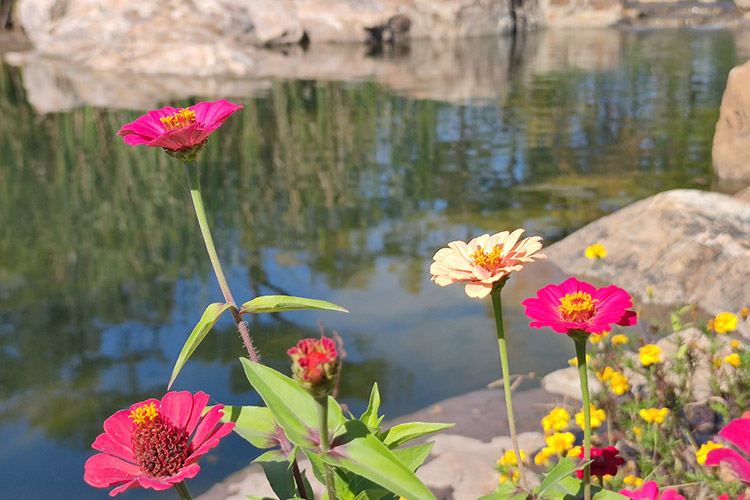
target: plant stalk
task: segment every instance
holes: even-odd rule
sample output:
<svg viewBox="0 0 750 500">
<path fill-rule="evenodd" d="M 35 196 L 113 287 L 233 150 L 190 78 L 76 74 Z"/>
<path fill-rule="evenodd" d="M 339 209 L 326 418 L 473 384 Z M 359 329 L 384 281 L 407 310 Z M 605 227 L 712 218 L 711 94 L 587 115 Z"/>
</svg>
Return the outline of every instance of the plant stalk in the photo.
<svg viewBox="0 0 750 500">
<path fill-rule="evenodd" d="M 329 451 L 330 447 L 328 423 L 328 395 L 316 399 L 319 409 L 318 413 L 319 417 L 320 443 L 321 450 L 324 454 Z M 337 498 L 332 467 L 327 463 L 324 463 L 324 471 L 328 496 L 328 500 L 337 500 Z"/>
<path fill-rule="evenodd" d="M 299 492 L 301 498 L 305 500 L 309 500 L 305 485 L 299 467 L 297 460 L 295 459 L 293 462 L 293 476 Z"/>
<path fill-rule="evenodd" d="M 579 376 L 582 394 L 584 421 L 584 458 L 588 463 L 583 467 L 584 500 L 591 500 L 591 485 L 590 470 L 591 448 L 591 429 L 590 406 L 590 400 L 588 386 L 588 381 L 586 359 L 586 348 L 587 336 L 582 336 L 578 338 L 574 338 L 578 365 Z"/>
<path fill-rule="evenodd" d="M 180 482 L 173 485 L 179 496 L 181 500 L 192 500 L 192 498 L 184 482 Z"/>
<path fill-rule="evenodd" d="M 504 332 L 501 297 L 502 283 L 494 287 L 491 294 L 495 318 L 501 365 L 509 429 L 510 435 L 518 466 L 520 483 L 523 489 L 529 492 L 531 491 L 526 477 L 525 470 L 519 447 L 512 405 L 512 396 L 510 384 L 510 378 L 507 353 L 507 347 Z"/>
<path fill-rule="evenodd" d="M 213 240 L 204 207 L 200 187 L 199 172 L 197 162 L 184 162 L 185 165 L 193 203 L 200 228 L 210 261 L 226 303 L 231 305 L 231 311 L 251 360 L 257 363 L 259 359 L 248 330 L 247 324 L 243 319 L 232 295 L 221 265 Z"/>
</svg>

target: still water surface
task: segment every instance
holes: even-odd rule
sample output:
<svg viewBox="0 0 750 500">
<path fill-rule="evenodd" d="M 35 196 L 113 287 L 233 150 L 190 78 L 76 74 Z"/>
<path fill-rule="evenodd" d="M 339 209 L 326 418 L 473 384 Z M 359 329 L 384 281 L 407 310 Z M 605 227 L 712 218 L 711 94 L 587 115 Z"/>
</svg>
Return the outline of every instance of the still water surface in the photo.
<svg viewBox="0 0 750 500">
<path fill-rule="evenodd" d="M 599 217 L 650 194 L 677 187 L 711 188 L 710 146 L 727 71 L 750 56 L 748 34 L 725 31 L 599 32 L 607 43 L 591 43 L 592 37 L 533 35 L 494 81 L 479 78 L 493 69 L 497 40 L 470 41 L 472 60 L 456 57 L 463 79 L 423 81 L 413 86 L 369 80 L 278 80 L 265 82 L 261 94 L 232 98 L 245 106 L 212 137 L 201 160 L 204 194 L 218 245 L 235 297 L 242 302 L 260 294 L 286 293 L 329 300 L 347 307 L 352 314 L 302 312 L 252 318 L 251 330 L 266 364 L 287 370 L 285 350 L 302 337 L 319 335 L 319 322 L 342 335 L 347 353 L 340 398 L 356 413 L 362 410 L 372 382 L 379 381 L 386 416 L 402 415 L 457 394 L 481 388 L 500 376 L 490 303 L 467 299 L 460 287 L 439 288 L 428 281 L 431 255 L 448 241 L 520 226 L 552 242 Z M 106 498 L 108 492 L 88 487 L 82 480 L 83 465 L 104 419 L 118 409 L 145 398 L 161 396 L 180 348 L 207 304 L 222 299 L 202 247 L 181 165 L 159 151 L 127 147 L 114 133 L 142 112 L 86 107 L 40 116 L 31 109 L 20 72 L 4 66 L 0 74 L 0 367 L 0 493 L 3 499 Z M 573 353 L 570 342 L 549 332 L 529 330 L 518 303 L 560 275 L 549 265 L 537 262 L 512 278 L 504 294 L 512 371 L 542 374 L 565 365 Z M 230 319 L 224 318 L 197 351 L 176 382 L 175 388 L 208 392 L 216 403 L 257 404 L 236 359 L 244 352 Z M 202 461 L 203 471 L 189 485 L 195 495 L 250 461 L 255 451 L 233 435 Z M 131 490 L 123 498 L 166 498 L 170 495 Z M 374 64 L 394 64 L 403 54 L 373 55 Z M 409 57 L 427 50 L 417 44 Z"/>
</svg>

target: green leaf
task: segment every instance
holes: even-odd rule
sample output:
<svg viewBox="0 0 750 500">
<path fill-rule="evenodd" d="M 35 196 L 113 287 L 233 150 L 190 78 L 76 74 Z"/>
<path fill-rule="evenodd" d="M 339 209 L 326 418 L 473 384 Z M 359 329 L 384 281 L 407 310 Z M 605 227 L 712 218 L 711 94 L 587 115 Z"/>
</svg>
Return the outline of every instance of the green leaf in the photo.
<svg viewBox="0 0 750 500">
<path fill-rule="evenodd" d="M 283 430 L 289 440 L 294 444 L 303 448 L 317 448 L 319 439 L 318 422 L 318 405 L 312 396 L 305 391 L 296 381 L 266 366 L 251 361 L 245 358 L 240 359 L 244 368 L 247 378 L 266 404 L 274 419 Z M 329 397 L 328 401 L 329 407 L 329 429 L 336 429 L 341 427 L 345 421 L 341 408 L 335 400 Z"/>
<path fill-rule="evenodd" d="M 364 423 L 358 420 L 349 420 L 344 425 L 345 432 L 334 438 L 330 452 L 320 454 L 320 459 L 329 464 L 344 469 L 361 476 L 400 496 L 413 500 L 436 500 L 434 496 L 429 490 L 404 463 L 385 446 L 376 436 L 372 434 Z"/>
<path fill-rule="evenodd" d="M 282 295 L 271 295 L 257 297 L 248 302 L 244 303 L 240 309 L 240 314 L 253 313 L 271 313 L 298 310 L 309 310 L 313 309 L 322 310 L 329 310 L 349 313 L 347 309 L 327 301 Z"/>
<path fill-rule="evenodd" d="M 389 492 L 385 490 L 381 489 L 369 489 L 371 490 L 366 490 L 359 493 L 355 498 L 355 500 L 378 500 L 385 496 L 389 494 Z"/>
<path fill-rule="evenodd" d="M 253 463 L 259 463 L 263 469 L 269 484 L 280 500 L 295 498 L 299 496 L 294 480 L 291 463 L 283 459 L 261 460 L 256 459 Z"/>
<path fill-rule="evenodd" d="M 385 445 L 392 449 L 419 437 L 452 427 L 455 424 L 412 422 L 399 424 L 389 429 L 383 433 L 383 441 Z"/>
<path fill-rule="evenodd" d="M 168 386 L 169 391 L 177 376 L 189 358 L 203 340 L 219 318 L 232 305 L 224 303 L 212 303 L 207 307 L 202 316 L 185 343 L 174 366 Z"/>
<path fill-rule="evenodd" d="M 360 418 L 371 430 L 379 430 L 380 423 L 384 417 L 378 417 L 378 412 L 381 401 L 377 382 L 373 384 L 367 408 Z"/>
<path fill-rule="evenodd" d="M 498 486 L 496 490 L 491 494 L 479 498 L 478 500 L 524 500 L 528 498 L 528 494 L 521 489 L 511 481 L 506 481 Z"/>
<path fill-rule="evenodd" d="M 583 466 L 577 459 L 571 458 L 561 458 L 555 466 L 548 473 L 536 491 L 538 497 L 543 498 L 546 492 L 551 488 L 558 484 L 564 477 L 570 477 L 573 472 Z"/>
<path fill-rule="evenodd" d="M 434 446 L 435 442 L 430 442 L 410 447 L 397 449 L 392 451 L 410 470 L 415 471 L 422 465 Z"/>
<path fill-rule="evenodd" d="M 235 406 L 224 406 L 222 421 L 235 423 L 234 432 L 238 434 L 257 448 L 264 449 L 280 446 L 289 452 L 291 445 L 281 429 L 276 423 L 270 410 L 265 407 L 245 406 L 241 407 Z"/>
<path fill-rule="evenodd" d="M 577 500 L 584 497 L 583 481 L 573 476 L 566 476 L 549 489 L 544 497 L 538 496 L 539 499 L 544 498 L 559 500 Z M 592 485 L 591 490 L 593 500 L 627 500 L 625 496 L 610 490 L 605 489 Z"/>
</svg>

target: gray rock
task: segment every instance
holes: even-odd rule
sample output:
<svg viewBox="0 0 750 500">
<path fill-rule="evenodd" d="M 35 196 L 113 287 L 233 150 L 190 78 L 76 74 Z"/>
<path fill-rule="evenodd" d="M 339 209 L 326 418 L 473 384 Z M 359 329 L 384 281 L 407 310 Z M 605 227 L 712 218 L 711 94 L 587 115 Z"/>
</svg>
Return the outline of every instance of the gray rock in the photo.
<svg viewBox="0 0 750 500">
<path fill-rule="evenodd" d="M 567 367 L 552 372 L 542 378 L 542 386 L 544 390 L 551 393 L 561 395 L 578 401 L 582 401 L 581 388 L 578 371 L 577 367 Z M 589 374 L 588 380 L 590 393 L 598 392 L 603 389 L 601 382 Z"/>
<path fill-rule="evenodd" d="M 567 273 L 622 287 L 634 296 L 660 304 L 678 306 L 694 303 L 710 314 L 737 310 L 750 304 L 750 244 L 750 205 L 723 194 L 688 190 L 675 190 L 659 194 L 633 204 L 588 225 L 544 250 L 550 260 Z M 595 243 L 602 243 L 607 250 L 608 256 L 599 262 L 585 258 L 584 248 Z M 651 287 L 653 299 L 647 297 L 646 286 Z"/>
<path fill-rule="evenodd" d="M 721 179 L 740 180 L 750 184 L 750 60 L 742 65 L 734 68 L 729 72 L 726 88 L 722 98 L 719 120 L 716 125 L 712 151 L 714 172 Z"/>
</svg>

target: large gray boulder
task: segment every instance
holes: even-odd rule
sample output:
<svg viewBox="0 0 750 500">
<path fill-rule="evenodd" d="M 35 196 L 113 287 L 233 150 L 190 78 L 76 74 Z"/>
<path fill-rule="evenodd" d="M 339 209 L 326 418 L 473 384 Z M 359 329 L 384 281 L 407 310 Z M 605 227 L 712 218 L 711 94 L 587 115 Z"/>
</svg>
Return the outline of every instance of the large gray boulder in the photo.
<svg viewBox="0 0 750 500">
<path fill-rule="evenodd" d="M 727 85 L 721 102 L 719 119 L 716 126 L 712 151 L 714 172 L 721 179 L 750 183 L 750 60 L 742 65 L 733 68 L 728 75 Z"/>
<path fill-rule="evenodd" d="M 750 303 L 750 204 L 723 194 L 690 190 L 675 190 L 659 194 L 633 204 L 588 225 L 545 250 L 549 260 L 568 273 L 621 287 L 643 300 L 647 299 L 646 286 L 651 287 L 654 303 L 669 305 L 695 304 L 708 313 L 715 314 L 725 311 L 736 312 Z M 584 254 L 585 247 L 600 242 L 607 250 L 607 257 L 600 261 L 588 260 Z"/>
</svg>

